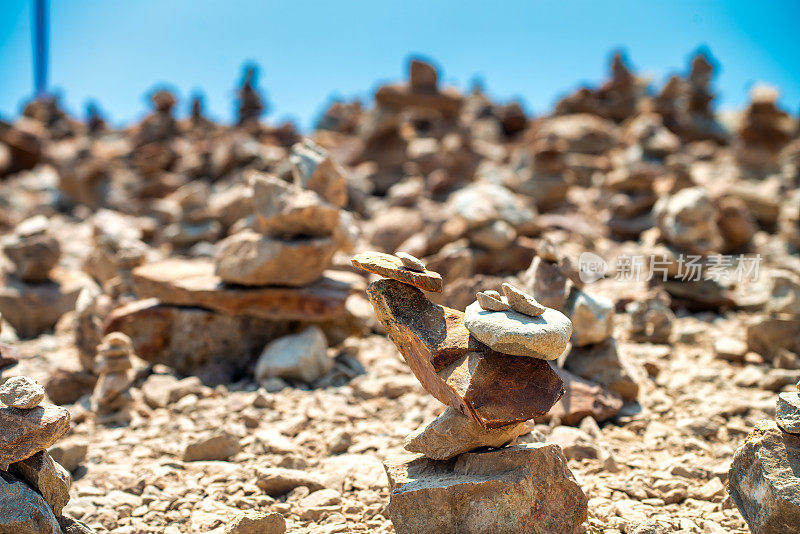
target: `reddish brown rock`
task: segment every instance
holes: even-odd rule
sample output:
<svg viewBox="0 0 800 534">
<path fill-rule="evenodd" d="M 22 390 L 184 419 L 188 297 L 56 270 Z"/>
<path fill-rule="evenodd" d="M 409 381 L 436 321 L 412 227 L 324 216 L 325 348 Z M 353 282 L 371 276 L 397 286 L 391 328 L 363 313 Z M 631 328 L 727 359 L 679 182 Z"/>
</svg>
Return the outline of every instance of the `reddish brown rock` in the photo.
<svg viewBox="0 0 800 534">
<path fill-rule="evenodd" d="M 53 405 L 45 404 L 30 410 L 21 410 L 13 408 L 0 408 L 0 470 L 7 471 L 10 464 L 24 460 L 49 447 L 68 431 L 70 426 L 70 414 L 66 409 Z"/>
<path fill-rule="evenodd" d="M 215 275 L 213 263 L 201 260 L 168 260 L 139 267 L 133 270 L 135 292 L 142 298 L 157 298 L 163 303 L 184 306 L 197 306 L 232 315 L 244 315 L 269 319 L 321 321 L 333 318 L 343 314 L 349 290 L 349 285 L 324 276 L 319 280 L 306 286 L 296 288 L 276 287 L 245 288 L 225 285 L 219 277 Z"/>
<path fill-rule="evenodd" d="M 354 266 L 372 273 L 399 281 L 427 291 L 441 293 L 443 288 L 442 279 L 438 273 L 427 270 L 419 272 L 404 267 L 403 260 L 393 255 L 377 252 L 366 252 L 357 255 L 351 259 Z"/>
<path fill-rule="evenodd" d="M 591 381 L 583 379 L 563 369 L 556 369 L 557 374 L 563 381 L 566 392 L 550 411 L 549 415 L 560 419 L 564 425 L 577 425 L 584 417 L 591 416 L 598 422 L 606 421 L 618 413 L 623 404 L 622 398 L 616 394 Z"/>
<path fill-rule="evenodd" d="M 562 382 L 545 361 L 534 358 L 511 356 L 495 352 L 473 338 L 464 325 L 463 312 L 436 305 L 427 299 L 420 290 L 394 280 L 382 279 L 369 285 L 367 292 L 377 317 L 425 389 L 440 401 L 469 416 L 486 428 L 495 428 L 527 420 L 547 412 L 563 393 Z"/>
</svg>

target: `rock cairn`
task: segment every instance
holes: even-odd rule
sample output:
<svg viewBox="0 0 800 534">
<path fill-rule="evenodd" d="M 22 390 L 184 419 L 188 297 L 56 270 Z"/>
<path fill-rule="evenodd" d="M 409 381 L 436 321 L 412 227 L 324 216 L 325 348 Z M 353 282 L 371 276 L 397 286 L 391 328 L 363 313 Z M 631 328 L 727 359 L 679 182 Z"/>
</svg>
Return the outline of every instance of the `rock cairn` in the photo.
<svg viewBox="0 0 800 534">
<path fill-rule="evenodd" d="M 729 473 L 728 492 L 754 534 L 768 534 L 782 532 L 796 532 L 800 522 L 800 479 L 797 475 L 796 467 L 800 461 L 800 392 L 783 392 L 778 395 L 775 420 L 761 420 L 747 437 L 744 443 L 734 454 Z"/>
<path fill-rule="evenodd" d="M 122 424 L 130 422 L 132 399 L 129 389 L 132 383 L 131 371 L 132 367 L 131 357 L 133 353 L 131 338 L 119 332 L 112 332 L 104 337 L 103 341 L 98 348 L 98 356 L 95 369 L 99 376 L 91 398 L 91 407 L 96 417 L 96 421 L 101 424 Z"/>
<path fill-rule="evenodd" d="M 561 355 L 571 335 L 571 323 L 561 312 L 540 305 L 533 297 L 510 285 L 503 286 L 504 294 L 481 292 L 465 313 L 432 303 L 422 291 L 442 292 L 441 276 L 407 253 L 399 256 L 367 251 L 352 258 L 354 266 L 384 277 L 371 283 L 366 290 L 377 317 L 424 388 L 448 407 L 442 414 L 407 437 L 404 448 L 413 453 L 385 461 L 391 492 L 389 513 L 397 533 L 466 532 L 571 532 L 587 518 L 587 499 L 569 471 L 560 446 L 540 443 L 504 446 L 529 430 L 524 422 L 547 412 L 564 393 L 562 382 L 546 362 Z M 543 503 L 532 515 L 530 502 Z"/>
<path fill-rule="evenodd" d="M 47 449 L 56 443 L 70 428 L 70 414 L 66 409 L 50 404 L 42 403 L 45 396 L 44 388 L 33 380 L 23 376 L 8 378 L 0 388 L 0 490 L 0 531 L 57 534 L 64 532 L 92 532 L 88 527 L 61 513 L 69 500 L 69 489 L 72 481 L 69 472 L 50 456 Z M 71 528 L 83 528 L 83 530 L 68 530 Z"/>
</svg>

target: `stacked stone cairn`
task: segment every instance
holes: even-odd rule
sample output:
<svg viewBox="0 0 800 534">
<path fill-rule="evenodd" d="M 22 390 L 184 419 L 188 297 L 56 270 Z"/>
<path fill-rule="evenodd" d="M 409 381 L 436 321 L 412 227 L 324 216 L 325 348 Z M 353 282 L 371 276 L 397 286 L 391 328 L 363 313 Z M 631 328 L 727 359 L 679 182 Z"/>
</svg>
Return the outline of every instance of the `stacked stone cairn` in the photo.
<svg viewBox="0 0 800 534">
<path fill-rule="evenodd" d="M 442 414 L 407 437 L 404 447 L 411 453 L 385 461 L 391 493 L 389 513 L 397 533 L 460 532 L 464 533 L 573 532 L 587 518 L 587 499 L 568 468 L 559 445 L 540 443 L 508 445 L 529 430 L 525 422 L 546 413 L 564 394 L 563 383 L 547 362 L 561 356 L 572 332 L 570 320 L 561 313 L 538 303 L 534 298 L 510 285 L 503 285 L 504 296 L 492 291 L 478 293 L 477 300 L 463 312 L 432 303 L 422 291 L 442 292 L 442 278 L 411 255 L 367 252 L 356 255 L 352 261 L 355 266 L 383 277 L 370 284 L 366 290 L 377 317 L 425 390 L 447 406 Z"/>
<path fill-rule="evenodd" d="M 119 332 L 112 332 L 104 337 L 103 341 L 98 348 L 98 356 L 95 369 L 99 376 L 91 398 L 91 407 L 96 417 L 96 421 L 101 424 L 124 424 L 129 422 L 131 417 L 130 408 L 133 401 L 129 390 L 132 383 L 131 371 L 132 367 L 131 357 L 133 353 L 131 338 Z"/>
<path fill-rule="evenodd" d="M 743 445 L 735 452 L 729 473 L 728 491 L 753 534 L 765 534 L 797 532 L 800 524 L 800 478 L 797 473 L 797 466 L 800 462 L 800 392 L 783 392 L 778 395 L 775 420 L 761 420 L 747 437 Z"/>
<path fill-rule="evenodd" d="M 47 449 L 56 443 L 70 428 L 70 414 L 68 410 L 52 404 L 42 403 L 45 396 L 44 388 L 36 382 L 24 376 L 16 376 L 6 380 L 0 388 L 0 480 L 0 523 L 7 528 L 15 527 L 4 532 L 53 534 L 70 533 L 88 533 L 93 532 L 87 526 L 61 513 L 69 500 L 70 474 L 50 456 Z"/>
</svg>

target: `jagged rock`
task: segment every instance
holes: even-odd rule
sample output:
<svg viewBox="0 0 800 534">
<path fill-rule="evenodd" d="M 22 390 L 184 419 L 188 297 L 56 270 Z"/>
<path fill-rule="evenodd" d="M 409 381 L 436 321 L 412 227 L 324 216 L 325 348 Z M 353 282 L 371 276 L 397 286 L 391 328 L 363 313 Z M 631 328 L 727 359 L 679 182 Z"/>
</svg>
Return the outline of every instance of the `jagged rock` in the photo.
<svg viewBox="0 0 800 534">
<path fill-rule="evenodd" d="M 63 509 L 69 501 L 69 491 L 72 480 L 66 469 L 54 461 L 47 451 L 41 451 L 36 454 L 22 461 L 12 464 L 9 469 L 11 473 L 26 481 L 42 495 L 49 506 L 56 516 L 60 516 Z"/>
<path fill-rule="evenodd" d="M 796 392 L 785 392 L 779 394 L 776 409 L 776 421 L 783 431 L 793 434 L 800 434 L 800 395 Z"/>
<path fill-rule="evenodd" d="M 615 393 L 609 391 L 598 384 L 577 376 L 565 370 L 560 368 L 555 371 L 563 381 L 566 393 L 553 407 L 549 412 L 549 416 L 559 418 L 564 425 L 578 425 L 585 417 L 590 416 L 600 423 L 604 422 L 617 414 L 623 406 L 622 398 Z"/>
<path fill-rule="evenodd" d="M 470 418 L 463 415 L 449 406 L 443 413 L 405 438 L 404 448 L 410 452 L 421 453 L 432 460 L 447 460 L 466 452 L 482 447 L 499 447 L 511 441 L 518 436 L 528 432 L 525 422 L 487 430 Z"/>
<path fill-rule="evenodd" d="M 216 274 L 225 282 L 250 286 L 282 285 L 287 286 L 303 286 L 318 280 L 329 264 L 337 248 L 335 241 L 329 237 L 296 238 L 289 240 L 271 238 L 244 229 L 220 242 L 215 256 L 216 264 Z"/>
<path fill-rule="evenodd" d="M 604 386 L 610 391 L 619 395 L 626 401 L 633 401 L 637 399 L 639 391 L 639 384 L 645 377 L 643 369 L 634 361 L 618 351 L 617 344 L 612 338 L 600 344 L 584 347 L 574 347 L 568 354 L 564 364 L 565 368 L 576 375 Z"/>
<path fill-rule="evenodd" d="M 573 532 L 588 518 L 587 499 L 566 465 L 566 459 L 558 446 L 550 444 L 528 444 L 488 451 L 463 454 L 454 460 L 443 462 L 431 460 L 424 457 L 407 455 L 385 462 L 391 492 L 389 514 L 397 534 L 456 532 L 467 534 L 536 532 L 563 533 Z"/>
<path fill-rule="evenodd" d="M 540 315 L 533 317 L 512 310 L 495 312 L 482 309 L 477 301 L 465 309 L 464 324 L 471 334 L 494 350 L 503 353 L 551 360 L 559 357 L 565 349 L 572 331 L 571 323 L 568 318 L 556 310 L 548 308 Z"/>
<path fill-rule="evenodd" d="M 259 358 L 255 368 L 255 376 L 257 381 L 261 382 L 270 377 L 275 377 L 312 383 L 332 369 L 333 361 L 327 354 L 328 343 L 322 331 L 317 326 L 311 326 L 299 334 L 285 336 L 275 340 L 267 345 Z"/>
<path fill-rule="evenodd" d="M 613 336 L 614 321 L 614 305 L 611 300 L 603 297 L 593 296 L 581 290 L 576 289 L 570 297 L 570 306 L 567 313 L 572 322 L 572 343 L 577 346 L 584 346 L 599 343 Z"/>
<path fill-rule="evenodd" d="M 295 183 L 307 189 L 314 191 L 327 201 L 338 207 L 344 207 L 347 202 L 347 193 L 346 172 L 342 166 L 338 163 L 322 148 L 309 139 L 305 137 L 302 142 L 294 145 L 290 159 L 294 166 L 293 168 Z"/>
<path fill-rule="evenodd" d="M 65 515 L 57 518 L 58 522 L 63 534 L 95 534 L 95 531 L 82 522 L 71 517 Z"/>
<path fill-rule="evenodd" d="M 485 291 L 476 293 L 476 299 L 481 308 L 488 311 L 506 311 L 511 309 L 511 308 L 506 299 L 504 300 L 497 291 Z"/>
<path fill-rule="evenodd" d="M 24 460 L 45 449 L 54 443 L 70 429 L 70 413 L 65 409 L 54 405 L 44 404 L 30 410 L 20 410 L 13 408 L 0 408 L 0 470 L 7 471 L 10 464 Z"/>
<path fill-rule="evenodd" d="M 286 529 L 286 523 L 284 517 L 275 512 L 266 512 L 248 511 L 242 512 L 229 521 L 222 534 L 283 534 Z"/>
<path fill-rule="evenodd" d="M 253 204 L 257 230 L 268 235 L 281 236 L 331 236 L 339 225 L 339 209 L 327 202 L 314 191 L 303 189 L 272 176 L 255 172 L 249 176 L 253 187 Z"/>
<path fill-rule="evenodd" d="M 415 271 L 403 266 L 403 260 L 393 255 L 377 252 L 364 252 L 352 258 L 353 265 L 361 269 L 408 284 L 421 289 L 438 293 L 442 293 L 442 277 L 437 273 L 426 269 L 422 272 Z"/>
<path fill-rule="evenodd" d="M 244 315 L 269 319 L 320 321 L 331 319 L 344 313 L 346 299 L 349 293 L 349 285 L 324 276 L 311 284 L 297 288 L 273 287 L 244 288 L 224 285 L 219 277 L 214 274 L 214 264 L 201 260 L 168 260 L 162 262 L 144 265 L 133 270 L 135 291 L 142 298 L 156 298 L 164 303 L 182 306 L 198 306 L 232 315 Z"/>
<path fill-rule="evenodd" d="M 35 381 L 27 377 L 21 376 L 16 376 L 8 379 L 0 388 L 0 402 L 9 407 L 21 409 L 32 409 L 39 405 L 44 398 L 45 394 L 44 388 Z"/>
<path fill-rule="evenodd" d="M 754 534 L 772 534 L 782 532 L 795 532 L 800 524 L 800 479 L 797 475 L 795 467 L 800 460 L 800 436 L 783 432 L 774 421 L 761 420 L 747 437 L 744 443 L 734 454 L 729 473 L 728 492 Z"/>
<path fill-rule="evenodd" d="M 674 314 L 670 308 L 671 299 L 667 291 L 657 289 L 648 293 L 644 299 L 632 302 L 626 306 L 626 310 L 631 316 L 630 333 L 632 340 L 647 341 L 655 343 L 668 343 L 672 329 L 672 324 L 675 318 Z"/>
<path fill-rule="evenodd" d="M 42 496 L 22 482 L 14 479 L 4 473 L 0 473 L 0 532 L 19 534 L 61 534 L 61 529 L 53 512 L 49 507 Z"/>
<path fill-rule="evenodd" d="M 413 255 L 403 252 L 398 252 L 394 255 L 401 259 L 404 268 L 417 272 L 424 272 L 426 268 L 424 263 Z"/>
<path fill-rule="evenodd" d="M 378 318 L 426 391 L 445 404 L 472 418 L 486 428 L 495 428 L 524 421 L 547 412 L 563 393 L 560 381 L 547 363 L 537 358 L 521 357 L 502 354 L 493 351 L 472 337 L 464 325 L 464 316 L 462 312 L 437 305 L 426 299 L 420 290 L 390 279 L 381 279 L 369 285 L 367 293 Z"/>
<path fill-rule="evenodd" d="M 770 298 L 768 299 L 764 310 L 769 313 L 783 313 L 787 314 L 800 315 L 800 276 L 792 272 L 784 270 L 778 270 L 772 273 L 771 280 Z"/>
<path fill-rule="evenodd" d="M 502 288 L 509 305 L 515 311 L 533 317 L 540 316 L 545 312 L 546 308 L 540 304 L 530 295 L 507 283 L 503 283 Z"/>
</svg>

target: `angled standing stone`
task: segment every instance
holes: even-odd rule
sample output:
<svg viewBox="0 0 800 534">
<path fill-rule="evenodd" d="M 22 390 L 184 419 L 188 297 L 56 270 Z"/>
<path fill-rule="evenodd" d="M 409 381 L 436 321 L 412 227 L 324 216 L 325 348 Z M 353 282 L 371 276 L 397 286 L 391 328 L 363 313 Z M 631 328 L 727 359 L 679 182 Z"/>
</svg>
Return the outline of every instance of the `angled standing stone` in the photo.
<svg viewBox="0 0 800 534">
<path fill-rule="evenodd" d="M 41 493 L 48 505 L 52 509 L 56 516 L 60 516 L 69 499 L 69 491 L 72 479 L 66 469 L 54 461 L 47 451 L 41 451 L 25 460 L 12 464 L 10 468 L 11 472 L 26 481 Z"/>
<path fill-rule="evenodd" d="M 377 252 L 364 252 L 352 258 L 353 265 L 363 270 L 402 282 L 426 291 L 437 292 L 441 293 L 443 288 L 441 274 L 427 270 L 420 272 L 408 269 L 403 264 L 403 260 L 393 255 Z"/>
</svg>

